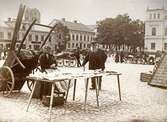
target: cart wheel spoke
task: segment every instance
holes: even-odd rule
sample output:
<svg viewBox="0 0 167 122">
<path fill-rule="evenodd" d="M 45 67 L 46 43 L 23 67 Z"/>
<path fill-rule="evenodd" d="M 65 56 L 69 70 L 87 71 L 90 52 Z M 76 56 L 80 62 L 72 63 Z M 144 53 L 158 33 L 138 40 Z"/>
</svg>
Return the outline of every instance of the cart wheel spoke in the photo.
<svg viewBox="0 0 167 122">
<path fill-rule="evenodd" d="M 14 84 L 12 82 L 8 81 L 7 83 L 11 85 Z"/>
<path fill-rule="evenodd" d="M 8 84 L 7 83 L 7 87 L 10 91 L 11 90 L 11 86 Z"/>
</svg>

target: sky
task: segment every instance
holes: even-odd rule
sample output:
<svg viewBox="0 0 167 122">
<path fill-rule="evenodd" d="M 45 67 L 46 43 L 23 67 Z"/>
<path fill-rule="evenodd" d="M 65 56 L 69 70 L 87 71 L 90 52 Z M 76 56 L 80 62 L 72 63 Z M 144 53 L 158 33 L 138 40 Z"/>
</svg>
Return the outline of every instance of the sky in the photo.
<svg viewBox="0 0 167 122">
<path fill-rule="evenodd" d="M 53 19 L 60 19 L 64 18 L 69 21 L 73 21 L 76 20 L 81 23 L 89 25 L 96 24 L 96 21 L 99 21 L 109 17 L 113 18 L 120 14 L 124 14 L 126 13 L 133 19 L 139 19 L 144 21 L 147 7 L 152 8 L 162 8 L 162 6 L 166 7 L 167 9 L 167 0 L 0 0 L 0 20 L 7 20 L 8 17 L 16 18 L 18 11 L 20 3 L 23 2 L 27 6 L 30 8 L 36 8 L 40 11 L 41 15 L 41 23 L 45 24 L 49 24 Z"/>
</svg>

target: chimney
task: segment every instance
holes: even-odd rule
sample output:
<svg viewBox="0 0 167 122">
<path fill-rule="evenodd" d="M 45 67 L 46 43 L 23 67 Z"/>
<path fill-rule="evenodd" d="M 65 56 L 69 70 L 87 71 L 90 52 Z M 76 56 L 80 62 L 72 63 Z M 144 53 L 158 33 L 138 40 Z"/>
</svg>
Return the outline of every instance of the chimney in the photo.
<svg viewBox="0 0 167 122">
<path fill-rule="evenodd" d="M 77 23 L 77 20 L 74 20 L 74 23 Z"/>
<path fill-rule="evenodd" d="M 62 21 L 65 22 L 65 18 L 62 18 Z"/>
</svg>

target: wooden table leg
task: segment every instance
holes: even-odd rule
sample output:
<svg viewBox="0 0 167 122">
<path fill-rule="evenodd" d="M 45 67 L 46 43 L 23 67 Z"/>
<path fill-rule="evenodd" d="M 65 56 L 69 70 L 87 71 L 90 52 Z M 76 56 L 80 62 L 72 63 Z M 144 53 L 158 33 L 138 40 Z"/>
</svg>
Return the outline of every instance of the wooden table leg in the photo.
<svg viewBox="0 0 167 122">
<path fill-rule="evenodd" d="M 27 107 L 26 111 L 28 112 L 28 111 L 31 101 L 33 94 L 34 93 L 37 82 L 38 81 L 33 81 L 35 82 L 32 90 L 30 95 Z"/>
<path fill-rule="evenodd" d="M 69 80 L 67 88 L 67 90 L 65 102 L 67 102 L 68 95 L 70 87 L 71 81 L 72 80 Z"/>
<path fill-rule="evenodd" d="M 75 96 L 76 86 L 76 79 L 74 79 L 74 83 L 73 96 L 73 102 L 75 100 Z"/>
<path fill-rule="evenodd" d="M 120 102 L 121 100 L 121 93 L 120 82 L 119 75 L 118 73 L 117 78 L 118 84 L 119 96 Z"/>
<path fill-rule="evenodd" d="M 50 103 L 49 110 L 50 117 L 51 119 L 51 114 L 53 101 L 54 95 L 55 84 L 53 82 L 52 84 L 51 95 L 50 99 Z"/>
<path fill-rule="evenodd" d="M 86 85 L 85 94 L 85 98 L 84 109 L 86 109 L 87 96 L 88 88 L 88 86 L 89 78 L 84 79 L 86 80 Z"/>
<path fill-rule="evenodd" d="M 99 84 L 99 80 L 97 76 L 95 79 L 96 92 L 96 98 L 98 108 L 99 106 L 99 102 L 98 98 L 99 94 L 99 90 L 98 86 Z"/>
</svg>

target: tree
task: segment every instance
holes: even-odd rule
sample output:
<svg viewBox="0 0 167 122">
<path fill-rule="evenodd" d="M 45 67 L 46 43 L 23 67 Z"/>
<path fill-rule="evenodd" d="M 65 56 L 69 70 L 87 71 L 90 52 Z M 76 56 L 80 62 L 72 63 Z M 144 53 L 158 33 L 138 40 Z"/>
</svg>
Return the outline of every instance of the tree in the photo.
<svg viewBox="0 0 167 122">
<path fill-rule="evenodd" d="M 60 42 L 58 46 L 61 51 L 66 49 L 67 42 L 70 40 L 69 32 L 69 28 L 68 30 L 67 26 L 65 26 L 60 22 L 58 23 L 57 24 L 57 25 L 54 31 L 55 31 L 56 35 L 58 39 L 58 42 Z"/>
<path fill-rule="evenodd" d="M 138 20 L 133 20 L 126 14 L 122 15 L 119 15 L 115 18 L 107 18 L 99 22 L 97 26 L 97 35 L 96 39 L 99 43 L 103 43 L 104 44 L 109 45 L 115 48 L 115 50 L 120 50 L 120 48 L 123 49 L 126 47 L 128 47 L 128 49 L 135 50 L 137 46 L 138 47 L 143 48 L 144 46 L 144 24 L 142 21 Z"/>
</svg>

